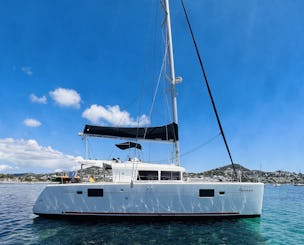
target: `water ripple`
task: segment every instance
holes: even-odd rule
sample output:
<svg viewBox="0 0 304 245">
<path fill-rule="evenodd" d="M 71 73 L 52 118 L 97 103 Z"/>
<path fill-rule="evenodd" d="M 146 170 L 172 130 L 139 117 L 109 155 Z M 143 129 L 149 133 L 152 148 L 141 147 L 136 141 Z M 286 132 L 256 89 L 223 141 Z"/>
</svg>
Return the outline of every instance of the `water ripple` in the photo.
<svg viewBox="0 0 304 245">
<path fill-rule="evenodd" d="M 266 186 L 265 190 L 263 214 L 261 218 L 232 220 L 213 220 L 192 223 L 178 222 L 150 222 L 143 223 L 121 222 L 82 222 L 58 220 L 51 220 L 40 218 L 32 214 L 32 207 L 38 195 L 45 186 L 41 184 L 0 184 L 0 244 L 304 244 L 304 223 L 303 219 L 304 187 L 284 186 L 278 187 Z"/>
</svg>

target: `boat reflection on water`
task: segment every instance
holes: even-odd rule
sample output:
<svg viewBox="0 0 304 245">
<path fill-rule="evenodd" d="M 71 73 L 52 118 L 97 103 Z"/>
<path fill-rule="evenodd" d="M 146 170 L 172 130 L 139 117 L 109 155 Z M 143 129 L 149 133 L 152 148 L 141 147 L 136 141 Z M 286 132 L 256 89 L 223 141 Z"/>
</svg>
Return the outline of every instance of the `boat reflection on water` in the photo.
<svg viewBox="0 0 304 245">
<path fill-rule="evenodd" d="M 61 220 L 45 219 L 38 217 L 34 219 L 33 227 L 33 231 L 36 236 L 39 243 L 44 244 L 65 244 L 69 243 L 84 244 L 123 244 L 140 244 L 146 243 L 153 244 L 239 244 L 257 244 L 264 243 L 265 239 L 261 232 L 261 225 L 260 218 L 244 219 L 226 219 L 216 220 L 212 219 L 201 222 L 176 222 L 172 221 L 160 222 L 131 222 L 108 222 L 94 221 L 90 220 L 79 223 L 79 220 Z"/>
</svg>

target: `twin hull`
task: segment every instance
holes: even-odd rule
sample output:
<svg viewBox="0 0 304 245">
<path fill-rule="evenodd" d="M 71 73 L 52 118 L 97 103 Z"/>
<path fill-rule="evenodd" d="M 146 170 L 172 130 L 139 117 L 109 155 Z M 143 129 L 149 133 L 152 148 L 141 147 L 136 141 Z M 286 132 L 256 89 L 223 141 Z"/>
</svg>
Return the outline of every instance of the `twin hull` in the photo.
<svg viewBox="0 0 304 245">
<path fill-rule="evenodd" d="M 176 183 L 150 183 L 104 183 L 82 184 L 60 184 L 48 185 L 40 195 L 35 204 L 33 210 L 35 214 L 45 216 L 61 216 L 65 217 L 78 216 L 97 216 L 118 217 L 127 216 L 144 217 L 148 216 L 165 217 L 205 217 L 226 216 L 255 217 L 261 215 L 263 198 L 264 185 L 261 183 L 201 183 L 182 182 Z"/>
</svg>

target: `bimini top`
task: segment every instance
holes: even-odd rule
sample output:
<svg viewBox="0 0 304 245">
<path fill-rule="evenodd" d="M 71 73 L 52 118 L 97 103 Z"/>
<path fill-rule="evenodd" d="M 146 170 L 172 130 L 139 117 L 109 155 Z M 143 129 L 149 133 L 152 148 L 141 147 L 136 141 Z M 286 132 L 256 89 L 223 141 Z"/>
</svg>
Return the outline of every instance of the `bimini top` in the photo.
<svg viewBox="0 0 304 245">
<path fill-rule="evenodd" d="M 84 135 L 96 137 L 122 138 L 135 139 L 149 140 L 164 141 L 169 141 L 173 142 L 178 141 L 178 126 L 175 122 L 170 124 L 158 127 L 140 127 L 136 128 L 124 127 L 109 127 L 101 126 L 85 125 L 83 133 Z"/>
<path fill-rule="evenodd" d="M 129 142 L 120 143 L 118 144 L 114 144 L 117 145 L 115 146 L 122 150 L 133 148 L 135 148 L 141 150 L 142 148 L 143 147 L 139 144 L 134 142 L 127 141 Z"/>
</svg>

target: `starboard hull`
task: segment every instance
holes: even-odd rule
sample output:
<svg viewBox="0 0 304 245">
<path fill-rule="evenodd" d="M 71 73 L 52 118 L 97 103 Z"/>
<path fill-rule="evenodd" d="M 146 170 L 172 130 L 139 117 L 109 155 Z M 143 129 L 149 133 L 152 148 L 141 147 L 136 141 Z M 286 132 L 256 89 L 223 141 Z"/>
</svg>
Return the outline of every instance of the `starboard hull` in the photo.
<svg viewBox="0 0 304 245">
<path fill-rule="evenodd" d="M 110 183 L 76 184 L 48 185 L 42 192 L 34 205 L 33 212 L 38 215 L 42 216 L 58 218 L 87 218 L 122 219 L 132 218 L 137 219 L 182 219 L 225 218 L 257 217 L 261 215 L 263 198 L 264 186 L 262 183 L 239 183 L 235 182 L 223 183 L 187 182 L 165 183 L 148 183 Z"/>
</svg>

